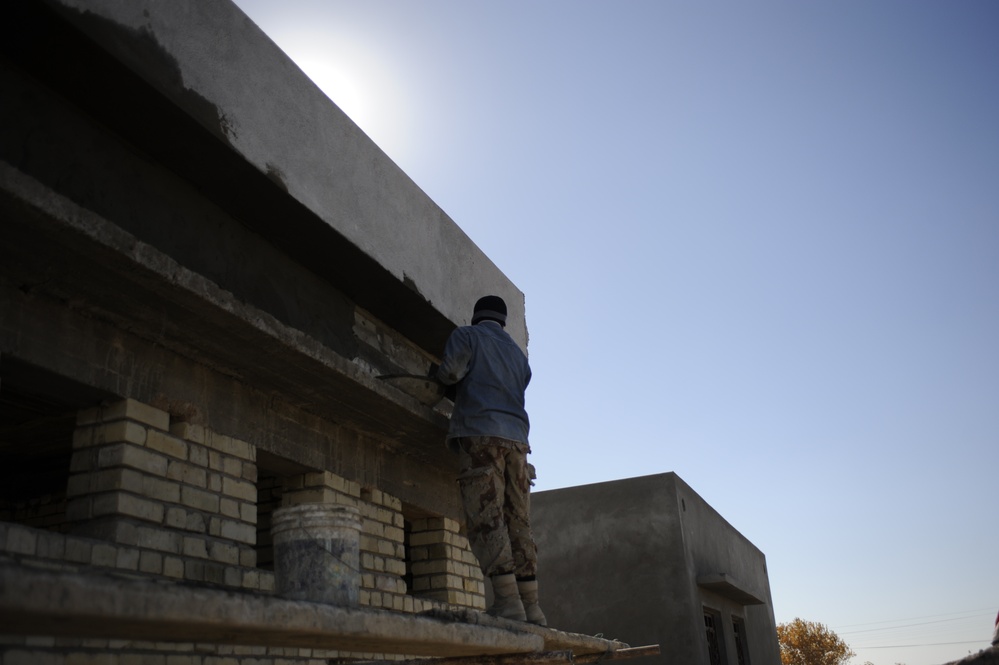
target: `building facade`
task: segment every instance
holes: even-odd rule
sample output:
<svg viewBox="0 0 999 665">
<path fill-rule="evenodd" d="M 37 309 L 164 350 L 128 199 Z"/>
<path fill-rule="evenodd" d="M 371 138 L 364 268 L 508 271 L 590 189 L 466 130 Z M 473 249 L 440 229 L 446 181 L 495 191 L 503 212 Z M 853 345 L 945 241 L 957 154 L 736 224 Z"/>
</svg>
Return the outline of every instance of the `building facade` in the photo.
<svg viewBox="0 0 999 665">
<path fill-rule="evenodd" d="M 454 327 L 468 322 L 475 299 L 490 292 L 510 303 L 509 332 L 526 348 L 523 295 L 460 229 L 231 2 L 41 0 L 5 3 L 0 11 L 0 521 L 0 662 L 212 665 L 326 663 L 333 659 L 532 652 L 566 643 L 573 649 L 606 650 L 607 643 L 488 621 L 477 612 L 485 607 L 485 582 L 461 532 L 455 461 L 443 446 L 448 403 L 427 404 L 379 376 L 426 373 Z M 277 507 L 316 503 L 351 507 L 359 513 L 359 608 L 348 609 L 282 601 L 276 596 L 271 518 Z"/>
</svg>

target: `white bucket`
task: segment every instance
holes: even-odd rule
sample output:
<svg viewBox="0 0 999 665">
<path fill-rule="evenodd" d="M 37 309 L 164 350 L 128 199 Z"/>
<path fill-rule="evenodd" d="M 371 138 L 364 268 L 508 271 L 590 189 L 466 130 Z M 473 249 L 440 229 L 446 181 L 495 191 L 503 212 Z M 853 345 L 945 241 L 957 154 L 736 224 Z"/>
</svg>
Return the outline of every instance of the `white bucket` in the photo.
<svg viewBox="0 0 999 665">
<path fill-rule="evenodd" d="M 358 603 L 360 580 L 359 553 L 360 518 L 358 510 L 352 507 L 322 504 L 304 504 L 276 509 L 272 516 L 272 528 L 276 592 L 285 598 L 355 607 Z"/>
</svg>

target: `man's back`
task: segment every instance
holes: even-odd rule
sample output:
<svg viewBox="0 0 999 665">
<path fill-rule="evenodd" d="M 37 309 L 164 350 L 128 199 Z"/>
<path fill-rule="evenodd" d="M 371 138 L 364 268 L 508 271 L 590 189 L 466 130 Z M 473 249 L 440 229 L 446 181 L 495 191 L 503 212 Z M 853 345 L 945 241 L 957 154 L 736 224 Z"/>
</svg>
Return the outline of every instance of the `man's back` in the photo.
<svg viewBox="0 0 999 665">
<path fill-rule="evenodd" d="M 532 375 L 527 358 L 521 349 L 499 324 L 492 321 L 483 321 L 475 325 L 458 328 L 452 334 L 445 348 L 444 358 L 438 373 L 440 380 L 447 384 L 458 384 L 448 438 L 475 436 L 494 436 L 528 444 L 529 421 L 525 406 L 525 391 Z"/>
</svg>

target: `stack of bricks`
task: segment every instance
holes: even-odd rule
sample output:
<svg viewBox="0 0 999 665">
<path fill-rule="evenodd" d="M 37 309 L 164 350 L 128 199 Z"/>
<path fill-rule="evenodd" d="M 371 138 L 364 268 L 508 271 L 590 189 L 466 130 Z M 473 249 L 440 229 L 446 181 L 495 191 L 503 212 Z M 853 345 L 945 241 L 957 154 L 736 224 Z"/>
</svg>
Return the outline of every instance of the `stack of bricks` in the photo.
<svg viewBox="0 0 999 665">
<path fill-rule="evenodd" d="M 413 591 L 423 597 L 446 603 L 479 609 L 485 609 L 485 588 L 483 575 L 476 559 L 471 551 L 466 537 L 459 533 L 459 525 L 456 521 L 446 518 L 417 519 L 412 526 L 410 538 L 410 554 L 412 561 Z"/>
<path fill-rule="evenodd" d="M 405 533 L 401 501 L 379 490 L 366 488 L 361 491 L 362 500 L 360 505 L 362 524 L 362 532 L 360 542 L 362 569 L 362 604 L 387 609 L 410 612 L 423 609 L 413 596 L 409 595 L 404 578 L 406 571 Z"/>
<path fill-rule="evenodd" d="M 422 518 L 406 522 L 402 501 L 375 488 L 365 487 L 325 470 L 285 477 L 265 476 L 258 497 L 256 449 L 250 444 L 183 421 L 171 423 L 169 413 L 128 398 L 118 403 L 79 412 L 66 495 L 67 535 L 56 534 L 65 528 L 53 524 L 44 532 L 23 525 L 11 525 L 11 541 L 0 548 L 20 556 L 129 571 L 149 575 L 269 593 L 275 589 L 273 572 L 257 568 L 258 547 L 269 550 L 269 539 L 258 545 L 258 528 L 266 532 L 274 507 L 313 503 L 356 507 L 361 515 L 360 552 L 360 605 L 404 612 L 424 612 L 442 603 L 475 609 L 485 608 L 485 590 L 482 575 L 457 522 L 446 518 Z"/>
<path fill-rule="evenodd" d="M 410 540 L 413 587 L 408 589 L 405 580 L 407 572 L 406 532 L 401 500 L 376 489 L 366 488 L 329 472 L 314 472 L 286 478 L 283 487 L 282 505 L 289 506 L 311 503 L 322 503 L 357 507 L 361 515 L 360 552 L 361 574 L 360 605 L 406 612 L 420 612 L 432 609 L 433 601 L 477 609 L 485 609 L 485 590 L 482 574 L 464 536 L 460 535 L 458 522 L 444 517 L 414 520 Z"/>
<path fill-rule="evenodd" d="M 138 550 L 138 571 L 199 582 L 207 582 L 240 588 L 261 586 L 260 577 L 253 568 L 256 563 L 256 479 L 255 448 L 249 444 L 185 422 L 170 424 L 169 413 L 132 400 L 125 400 L 109 406 L 79 412 L 67 496 L 67 519 L 73 524 L 72 533 L 97 538 Z"/>
<path fill-rule="evenodd" d="M 359 536 L 360 554 L 360 605 L 409 612 L 417 611 L 415 599 L 408 595 L 404 577 L 406 570 L 403 520 L 401 501 L 376 489 L 363 488 L 357 483 L 328 472 L 313 472 L 285 478 L 281 505 L 286 506 L 316 503 L 357 507 L 361 518 L 361 528 Z"/>
</svg>

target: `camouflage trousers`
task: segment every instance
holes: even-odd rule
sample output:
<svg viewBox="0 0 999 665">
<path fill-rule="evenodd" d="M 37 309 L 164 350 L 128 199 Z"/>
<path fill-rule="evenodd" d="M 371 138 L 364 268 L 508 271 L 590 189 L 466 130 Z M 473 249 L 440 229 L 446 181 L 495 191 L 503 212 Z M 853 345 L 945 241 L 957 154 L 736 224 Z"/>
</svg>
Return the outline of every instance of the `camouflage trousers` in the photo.
<svg viewBox="0 0 999 665">
<path fill-rule="evenodd" d="M 537 553 L 530 526 L 530 493 L 531 481 L 527 456 L 529 450 L 527 445 L 495 437 L 465 437 L 457 440 L 461 473 L 458 478 L 463 503 L 470 546 L 486 577 L 514 573 L 520 578 L 527 578 L 537 575 Z"/>
</svg>

